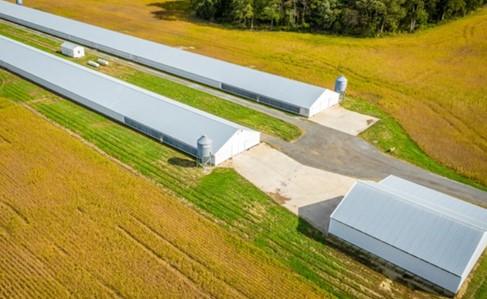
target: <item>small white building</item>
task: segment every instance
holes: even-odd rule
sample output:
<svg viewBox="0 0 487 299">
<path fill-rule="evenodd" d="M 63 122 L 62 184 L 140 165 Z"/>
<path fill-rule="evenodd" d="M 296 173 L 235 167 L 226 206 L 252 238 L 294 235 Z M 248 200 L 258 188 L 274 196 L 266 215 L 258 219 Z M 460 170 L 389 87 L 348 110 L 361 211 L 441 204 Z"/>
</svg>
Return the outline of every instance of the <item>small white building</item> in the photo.
<svg viewBox="0 0 487 299">
<path fill-rule="evenodd" d="M 394 176 L 390 176 L 378 183 L 360 181 L 356 183 L 331 215 L 329 233 L 351 244 L 356 246 L 452 293 L 457 293 L 487 246 L 487 210 L 428 188 Z"/>
<path fill-rule="evenodd" d="M 83 47 L 69 42 L 64 42 L 61 46 L 61 51 L 63 55 L 74 58 L 80 58 L 85 56 L 85 52 Z"/>
</svg>

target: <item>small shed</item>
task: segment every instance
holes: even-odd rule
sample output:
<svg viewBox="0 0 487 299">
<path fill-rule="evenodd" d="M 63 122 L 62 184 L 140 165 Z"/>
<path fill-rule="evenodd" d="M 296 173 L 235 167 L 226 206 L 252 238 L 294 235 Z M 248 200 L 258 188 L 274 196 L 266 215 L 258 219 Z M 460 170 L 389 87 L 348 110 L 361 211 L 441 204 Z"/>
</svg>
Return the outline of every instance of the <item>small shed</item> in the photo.
<svg viewBox="0 0 487 299">
<path fill-rule="evenodd" d="M 68 42 L 64 42 L 61 46 L 61 51 L 63 55 L 74 58 L 80 58 L 84 56 L 85 54 L 84 48 L 81 46 Z"/>
<path fill-rule="evenodd" d="M 452 293 L 457 292 L 477 262 L 487 245 L 487 210 L 442 193 L 394 176 L 391 176 L 378 183 L 358 181 L 338 206 L 331 216 L 329 233 L 403 269 Z"/>
</svg>

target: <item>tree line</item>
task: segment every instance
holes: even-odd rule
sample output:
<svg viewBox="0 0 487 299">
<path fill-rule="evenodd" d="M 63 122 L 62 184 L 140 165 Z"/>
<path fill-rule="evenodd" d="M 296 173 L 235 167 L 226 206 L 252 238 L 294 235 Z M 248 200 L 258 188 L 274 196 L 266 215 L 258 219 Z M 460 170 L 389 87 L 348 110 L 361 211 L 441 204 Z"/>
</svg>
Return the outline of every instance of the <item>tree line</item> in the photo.
<svg viewBox="0 0 487 299">
<path fill-rule="evenodd" d="M 274 28 L 290 30 L 310 30 L 352 35 L 375 36 L 390 32 L 412 32 L 421 27 L 457 17 L 463 16 L 487 3 L 487 0 L 191 0 L 191 6 L 196 16 L 208 20 L 223 23 L 228 23 L 248 28 L 261 27 Z"/>
</svg>

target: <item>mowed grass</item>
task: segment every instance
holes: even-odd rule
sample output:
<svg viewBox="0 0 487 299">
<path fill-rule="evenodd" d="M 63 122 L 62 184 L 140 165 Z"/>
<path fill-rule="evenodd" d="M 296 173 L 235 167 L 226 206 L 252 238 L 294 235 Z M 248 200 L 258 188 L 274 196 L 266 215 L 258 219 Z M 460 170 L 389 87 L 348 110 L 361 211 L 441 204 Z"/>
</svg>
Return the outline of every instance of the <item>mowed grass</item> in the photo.
<svg viewBox="0 0 487 299">
<path fill-rule="evenodd" d="M 25 108 L 4 98 L 0 98 L 0 249 L 0 298 L 64 298 L 73 297 L 96 298 L 108 297 L 187 298 L 295 298 L 295 293 L 312 298 L 322 298 L 326 294 L 249 242 L 245 241 L 204 217 L 178 199 L 170 192 L 164 191 L 146 179 L 138 176 L 69 135 L 66 131 L 54 126 Z"/>
<path fill-rule="evenodd" d="M 377 298 L 389 297 L 398 298 L 428 298 L 436 295 L 413 290 L 398 281 L 392 283 L 390 289 L 380 287 L 387 277 L 372 270 L 329 244 L 317 231 L 281 206 L 244 179 L 231 169 L 217 168 L 207 175 L 194 166 L 193 160 L 177 152 L 97 114 L 51 94 L 32 84 L 4 71 L 0 71 L 1 87 L 0 96 L 39 111 L 42 115 L 76 133 L 110 156 L 120 161 L 191 204 L 200 212 L 231 233 L 240 237 L 255 247 L 256 253 L 266 259 L 275 261 L 288 271 L 292 271 L 301 279 L 314 286 L 329 297 L 346 298 L 350 297 Z M 93 191 L 103 187 L 87 184 L 76 193 L 79 198 L 84 198 Z M 105 207 L 104 200 L 100 199 L 92 203 L 93 208 L 97 207 L 109 214 L 111 207 Z M 115 178 L 110 180 L 109 191 L 128 184 Z M 67 181 L 71 182 L 81 175 L 88 177 L 88 182 L 99 179 L 86 172 L 79 175 L 73 173 Z M 54 198 L 59 190 L 49 187 L 45 187 Z M 116 209 L 115 213 L 122 219 L 126 217 Z M 132 201 L 142 200 L 138 196 L 130 196 Z M 169 213 L 160 213 L 158 217 L 167 218 Z M 290 292 L 289 297 L 300 293 Z M 27 140 L 24 147 L 31 147 Z M 31 130 L 37 130 L 35 126 L 30 125 Z M 224 259 L 229 259 L 224 255 L 219 256 Z M 49 208 L 57 207 L 54 203 Z M 50 138 L 43 134 L 45 140 Z M 8 130 L 15 132 L 15 128 Z M 53 175 L 53 179 L 60 177 Z M 23 190 L 23 186 L 16 188 Z"/>
<path fill-rule="evenodd" d="M 139 71 L 125 64 L 121 64 L 117 61 L 112 61 L 109 68 L 102 67 L 99 71 L 126 81 L 141 87 L 166 96 L 192 106 L 256 129 L 268 134 L 278 136 L 288 141 L 294 139 L 300 135 L 299 128 L 269 116 L 269 121 L 264 120 L 265 116 L 260 113 L 242 106 L 228 102 L 197 90 L 186 87 L 172 81 L 147 73 Z M 469 178 L 441 164 L 430 157 L 411 139 L 399 123 L 376 104 L 348 97 L 341 105 L 348 109 L 380 118 L 380 122 L 365 132 L 361 136 L 384 151 L 397 157 L 411 162 L 419 166 L 446 177 L 486 190 L 487 187 L 475 179 Z M 59 54 L 59 41 L 36 32 L 7 23 L 0 23 L 0 33 L 6 36 L 66 59 L 86 66 L 87 60 L 96 60 L 98 52 L 87 51 L 87 56 L 82 59 L 71 59 Z M 389 151 L 392 147 L 395 151 Z"/>
<path fill-rule="evenodd" d="M 375 104 L 394 118 L 422 150 L 439 162 L 486 185 L 487 181 L 487 78 L 487 9 L 483 9 L 471 16 L 411 35 L 401 35 L 377 39 L 342 37 L 314 34 L 236 30 L 193 20 L 189 15 L 187 0 L 144 0 L 66 1 L 32 0 L 30 6 L 115 30 L 175 46 L 194 47 L 192 51 L 323 86 L 332 87 L 335 78 L 342 73 L 350 79 L 349 95 Z"/>
<path fill-rule="evenodd" d="M 111 61 L 110 67 L 97 69 L 100 71 L 138 86 L 210 113 L 259 131 L 265 134 L 276 136 L 288 141 L 294 140 L 300 136 L 301 132 L 299 128 L 284 121 L 246 107 L 219 98 L 198 90 L 193 89 L 170 80 L 151 74 L 143 72 L 119 63 L 115 61 Z M 61 43 L 59 41 L 4 22 L 0 22 L 0 34 L 13 39 L 74 62 L 78 63 L 86 67 L 88 61 L 97 59 L 96 53 L 92 51 L 88 51 L 86 56 L 82 59 L 71 59 L 59 53 Z"/>
<path fill-rule="evenodd" d="M 380 118 L 380 121 L 370 128 L 360 134 L 363 138 L 383 151 L 401 159 L 411 162 L 430 171 L 460 182 L 471 185 L 482 190 L 487 191 L 487 187 L 476 180 L 468 178 L 443 165 L 429 157 L 406 133 L 400 124 L 391 116 L 385 113 L 375 104 L 366 101 L 362 101 L 354 98 L 347 97 L 342 103 L 342 106 L 350 110 Z"/>
<path fill-rule="evenodd" d="M 469 285 L 467 289 L 462 291 L 461 298 L 468 299 L 474 299 L 487 298 L 487 254 L 485 253 L 478 263 L 476 271 L 476 275 L 470 278 Z"/>
</svg>

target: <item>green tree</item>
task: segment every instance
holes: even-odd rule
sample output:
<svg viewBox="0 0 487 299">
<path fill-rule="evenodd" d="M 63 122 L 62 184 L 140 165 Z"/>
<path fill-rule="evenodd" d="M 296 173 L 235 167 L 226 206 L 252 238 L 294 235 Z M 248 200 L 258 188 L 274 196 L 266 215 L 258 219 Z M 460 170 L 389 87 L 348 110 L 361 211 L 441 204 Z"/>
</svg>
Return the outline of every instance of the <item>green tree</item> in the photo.
<svg viewBox="0 0 487 299">
<path fill-rule="evenodd" d="M 269 0 L 271 1 L 267 1 L 263 7 L 262 12 L 259 19 L 269 22 L 272 29 L 276 24 L 280 23 L 279 22 L 281 17 L 280 11 L 281 5 L 280 6 L 281 1 L 279 0 Z"/>
<path fill-rule="evenodd" d="M 340 10 L 337 6 L 337 0 L 310 0 L 309 9 L 310 9 L 308 17 L 310 23 L 314 29 L 323 30 L 327 31 L 332 29 L 339 15 Z"/>
<path fill-rule="evenodd" d="M 464 0 L 445 0 L 440 2 L 441 6 L 440 7 L 442 12 L 441 16 L 441 20 L 449 19 L 450 18 L 461 15 L 465 15 L 466 11 L 466 1 Z"/>
<path fill-rule="evenodd" d="M 197 16 L 201 18 L 213 21 L 215 17 L 217 10 L 217 5 L 219 1 L 220 0 L 191 0 L 191 5 L 196 15 Z"/>
<path fill-rule="evenodd" d="M 253 0 L 233 0 L 231 8 L 231 18 L 233 22 L 247 27 L 253 28 L 254 20 L 254 13 Z"/>
<path fill-rule="evenodd" d="M 379 33 L 381 34 L 385 32 L 397 32 L 400 27 L 400 23 L 406 15 L 406 10 L 404 6 L 405 0 L 383 0 L 384 4 L 386 8 L 386 11 L 381 21 Z"/>
<path fill-rule="evenodd" d="M 404 19 L 405 23 L 404 23 L 408 28 L 409 31 L 412 32 L 422 25 L 426 24 L 428 20 L 428 14 L 425 8 L 425 4 L 424 0 L 407 0 L 405 3 L 406 15 Z"/>
</svg>

